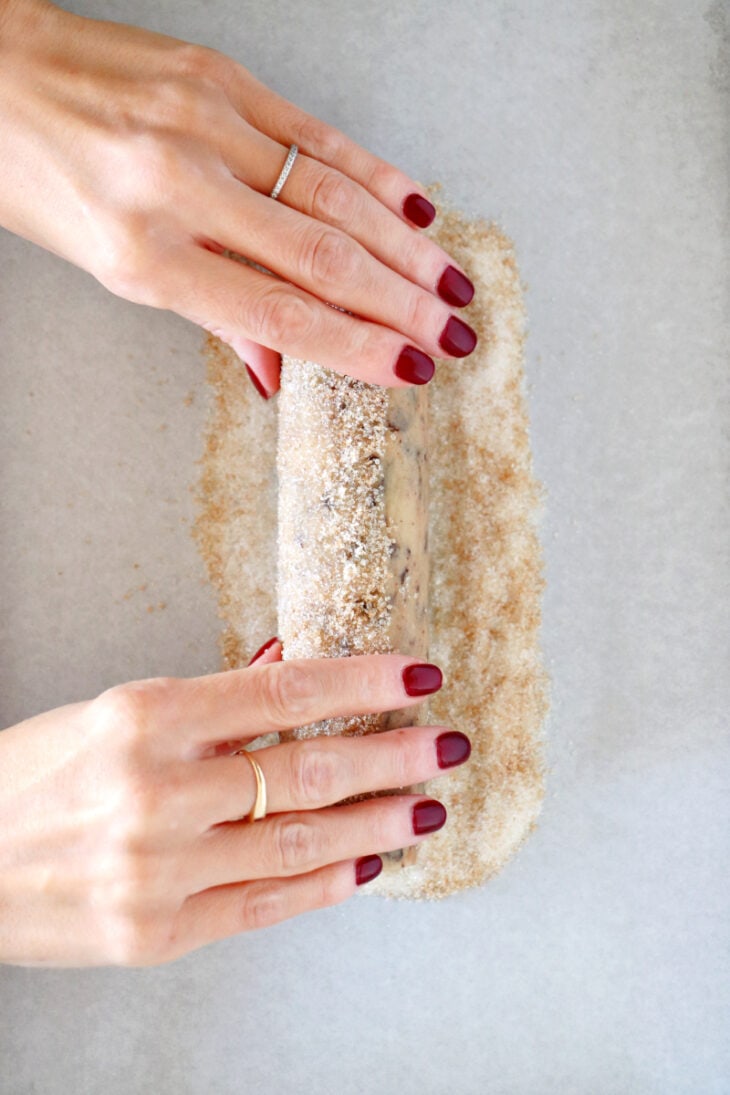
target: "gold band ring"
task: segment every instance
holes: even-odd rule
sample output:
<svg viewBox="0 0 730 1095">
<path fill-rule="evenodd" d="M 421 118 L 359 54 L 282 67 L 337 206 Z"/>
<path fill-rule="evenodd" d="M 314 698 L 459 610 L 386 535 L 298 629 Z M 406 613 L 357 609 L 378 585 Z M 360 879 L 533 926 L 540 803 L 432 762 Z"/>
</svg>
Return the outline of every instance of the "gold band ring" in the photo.
<svg viewBox="0 0 730 1095">
<path fill-rule="evenodd" d="M 252 766 L 256 781 L 256 795 L 255 800 L 250 812 L 247 816 L 248 823 L 265 818 L 267 810 L 267 794 L 265 777 L 259 764 L 247 749 L 240 749 L 235 755 L 241 755 L 245 756 Z M 241 820 L 247 815 L 242 815 Z"/>
</svg>

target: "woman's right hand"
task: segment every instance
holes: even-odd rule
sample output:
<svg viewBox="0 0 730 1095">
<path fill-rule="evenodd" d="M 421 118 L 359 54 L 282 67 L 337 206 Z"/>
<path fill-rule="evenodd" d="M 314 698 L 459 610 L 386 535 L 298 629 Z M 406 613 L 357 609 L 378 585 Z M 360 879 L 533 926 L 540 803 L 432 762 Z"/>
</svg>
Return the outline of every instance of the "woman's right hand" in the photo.
<svg viewBox="0 0 730 1095">
<path fill-rule="evenodd" d="M 280 644 L 273 643 L 253 667 L 191 679 L 149 679 L 115 687 L 96 698 L 37 716 L 0 733 L 0 962 L 50 966 L 148 966 L 167 962 L 213 941 L 345 900 L 379 867 L 378 854 L 420 842 L 445 822 L 444 808 L 422 795 L 389 795 L 345 805 L 333 805 L 357 794 L 402 787 L 431 779 L 469 756 L 469 742 L 463 735 L 434 726 L 406 728 L 362 737 L 321 737 L 258 749 L 255 754 L 266 777 L 269 815 L 251 824 L 244 820 L 256 798 L 252 765 L 233 751 L 264 733 L 289 729 L 328 717 L 408 707 L 439 686 L 438 670 L 416 670 L 414 658 L 388 655 L 280 662 Z"/>
<path fill-rule="evenodd" d="M 227 341 L 252 369 L 262 395 L 271 395 L 279 385 L 279 352 L 307 359 L 368 382 L 395 387 L 429 381 L 435 367 L 430 355 L 463 357 L 474 348 L 477 334 L 452 311 L 469 302 L 474 288 L 444 250 L 416 230 L 431 220 L 436 211 L 416 183 L 339 132 L 268 89 L 246 69 L 221 53 L 137 28 L 81 17 L 41 0 L 0 0 L 0 224 L 86 269 L 113 292 L 129 300 L 177 312 Z M 293 142 L 301 151 L 277 201 L 269 197 Z M 225 257 L 223 251 L 235 252 L 273 272 L 274 277 Z"/>
</svg>

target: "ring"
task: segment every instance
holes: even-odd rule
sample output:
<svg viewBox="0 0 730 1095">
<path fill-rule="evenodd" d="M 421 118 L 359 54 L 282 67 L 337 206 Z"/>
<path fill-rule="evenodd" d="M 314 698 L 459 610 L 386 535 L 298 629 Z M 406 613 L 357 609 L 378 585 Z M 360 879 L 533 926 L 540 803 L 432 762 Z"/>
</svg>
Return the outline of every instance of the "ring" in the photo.
<svg viewBox="0 0 730 1095">
<path fill-rule="evenodd" d="M 291 170 L 298 153 L 298 146 L 295 144 L 291 144 L 286 160 L 279 176 L 271 192 L 270 197 L 276 201 Z"/>
<path fill-rule="evenodd" d="M 242 748 L 233 755 L 242 755 L 246 757 L 250 763 L 253 769 L 256 781 L 256 797 L 250 812 L 247 816 L 248 823 L 261 819 L 265 818 L 267 809 L 267 795 L 265 778 L 262 770 L 259 764 L 254 758 L 248 750 Z M 242 820 L 245 815 L 237 820 Z"/>
</svg>

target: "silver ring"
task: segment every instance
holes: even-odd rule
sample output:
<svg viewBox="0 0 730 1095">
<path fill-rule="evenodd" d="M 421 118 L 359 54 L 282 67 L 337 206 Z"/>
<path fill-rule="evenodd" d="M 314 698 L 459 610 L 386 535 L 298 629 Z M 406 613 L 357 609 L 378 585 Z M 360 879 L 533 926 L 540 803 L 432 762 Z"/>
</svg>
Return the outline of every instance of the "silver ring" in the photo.
<svg viewBox="0 0 730 1095">
<path fill-rule="evenodd" d="M 298 153 L 298 146 L 295 144 L 291 144 L 286 160 L 279 176 L 271 192 L 270 197 L 275 200 L 277 199 L 291 170 Z"/>
</svg>

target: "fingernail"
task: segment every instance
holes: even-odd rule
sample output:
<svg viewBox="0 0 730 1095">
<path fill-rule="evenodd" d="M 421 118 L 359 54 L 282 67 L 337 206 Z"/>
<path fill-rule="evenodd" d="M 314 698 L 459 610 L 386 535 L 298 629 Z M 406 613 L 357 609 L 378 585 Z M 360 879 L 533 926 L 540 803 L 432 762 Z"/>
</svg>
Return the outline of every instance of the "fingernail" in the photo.
<svg viewBox="0 0 730 1095">
<path fill-rule="evenodd" d="M 416 836 L 434 832 L 442 828 L 447 820 L 447 811 L 441 803 L 435 800 L 425 800 L 413 806 L 412 817 L 413 831 Z"/>
<path fill-rule="evenodd" d="M 439 344 L 449 356 L 464 357 L 471 353 L 477 344 L 477 335 L 473 329 L 457 317 L 452 316 L 448 321 L 439 339 Z"/>
<path fill-rule="evenodd" d="M 383 865 L 383 861 L 379 855 L 370 855 L 361 858 L 356 861 L 356 884 L 359 886 L 371 881 L 381 873 Z"/>
<path fill-rule="evenodd" d="M 412 193 L 404 200 L 403 207 L 403 213 L 409 220 L 419 227 L 424 228 L 429 226 L 433 221 L 436 215 L 436 210 L 432 203 L 422 196 L 416 193 Z"/>
<path fill-rule="evenodd" d="M 405 667 L 402 672 L 402 678 L 406 694 L 412 697 L 429 695 L 441 689 L 443 679 L 441 671 L 437 666 L 426 663 L 417 663 Z"/>
<path fill-rule="evenodd" d="M 467 277 L 452 265 L 446 267 L 438 283 L 437 290 L 439 296 L 450 305 L 460 307 L 468 305 L 474 296 L 474 285 Z"/>
<path fill-rule="evenodd" d="M 276 643 L 280 640 L 275 636 L 262 645 L 256 653 L 252 657 L 247 665 L 248 668 Z"/>
<path fill-rule="evenodd" d="M 398 378 L 417 385 L 425 384 L 431 380 L 435 371 L 435 363 L 428 355 L 412 346 L 406 346 L 401 352 L 394 367 L 394 373 Z"/>
<path fill-rule="evenodd" d="M 251 381 L 256 390 L 261 397 L 267 400 L 271 397 L 271 393 L 268 393 L 257 376 L 248 365 L 244 363 L 246 370 Z"/>
<path fill-rule="evenodd" d="M 436 740 L 436 749 L 439 768 L 447 768 L 464 763 L 469 757 L 471 753 L 471 743 L 467 736 L 459 732 L 452 731 L 441 734 Z"/>
</svg>

